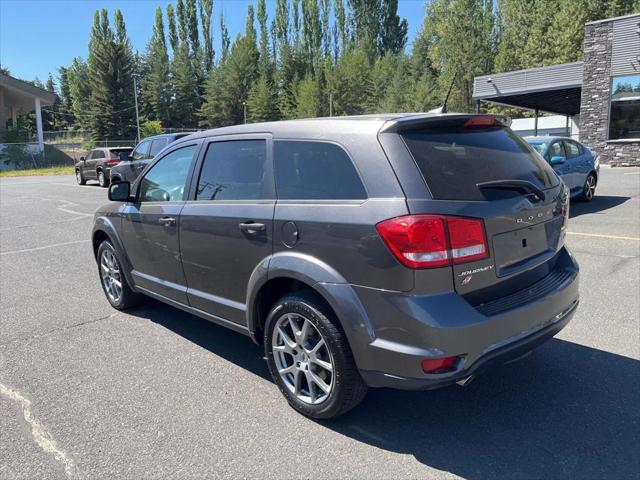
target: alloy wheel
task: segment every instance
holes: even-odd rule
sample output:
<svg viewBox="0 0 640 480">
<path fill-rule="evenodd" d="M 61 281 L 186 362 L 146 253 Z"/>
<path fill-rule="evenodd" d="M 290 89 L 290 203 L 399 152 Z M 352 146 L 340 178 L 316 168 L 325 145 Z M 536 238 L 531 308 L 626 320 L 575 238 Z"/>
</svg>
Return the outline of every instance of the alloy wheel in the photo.
<svg viewBox="0 0 640 480">
<path fill-rule="evenodd" d="M 122 279 L 119 264 L 114 254 L 111 250 L 105 249 L 101 255 L 100 264 L 101 278 L 106 294 L 113 303 L 118 303 L 122 295 Z"/>
<path fill-rule="evenodd" d="M 105 181 L 105 177 L 103 172 L 101 170 L 98 174 L 98 178 L 100 186 L 105 186 L 106 182 Z"/>
<path fill-rule="evenodd" d="M 325 340 L 319 331 L 308 318 L 296 313 L 289 313 L 282 315 L 277 321 L 272 336 L 272 350 L 276 368 L 286 388 L 299 400 L 308 404 L 319 404 L 328 398 L 334 386 L 334 362 Z"/>
<path fill-rule="evenodd" d="M 584 193 L 587 200 L 591 200 L 594 196 L 596 187 L 596 183 L 595 178 L 591 175 L 589 175 L 586 181 L 585 187 L 585 191 Z"/>
</svg>

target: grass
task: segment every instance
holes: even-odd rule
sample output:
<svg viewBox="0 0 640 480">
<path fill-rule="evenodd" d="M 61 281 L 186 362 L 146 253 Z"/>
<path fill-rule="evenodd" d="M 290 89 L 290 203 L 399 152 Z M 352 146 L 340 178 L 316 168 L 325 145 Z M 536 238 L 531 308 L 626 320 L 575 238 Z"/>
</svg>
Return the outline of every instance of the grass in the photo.
<svg viewBox="0 0 640 480">
<path fill-rule="evenodd" d="M 56 175 L 75 175 L 75 166 L 57 166 L 55 167 L 44 168 L 36 169 L 14 170 L 0 170 L 0 178 L 6 177 L 29 176 Z"/>
</svg>

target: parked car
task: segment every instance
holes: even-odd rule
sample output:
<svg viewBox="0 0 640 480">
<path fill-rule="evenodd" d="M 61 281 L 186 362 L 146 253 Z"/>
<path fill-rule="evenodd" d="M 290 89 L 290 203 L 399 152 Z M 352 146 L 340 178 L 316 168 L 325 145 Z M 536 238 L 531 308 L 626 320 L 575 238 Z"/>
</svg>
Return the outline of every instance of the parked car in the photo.
<svg viewBox="0 0 640 480">
<path fill-rule="evenodd" d="M 599 161 L 597 155 L 586 146 L 574 140 L 562 137 L 552 137 L 526 137 L 525 140 L 549 163 L 570 189 L 572 199 L 576 197 L 586 201 L 591 201 L 594 197 L 599 175 Z"/>
<path fill-rule="evenodd" d="M 130 153 L 133 149 L 130 147 L 122 146 L 120 147 L 96 148 L 91 150 L 86 157 L 80 157 L 80 161 L 76 163 L 75 168 L 76 177 L 78 184 L 83 185 L 89 180 L 97 180 L 101 187 L 109 187 L 110 172 L 121 160 L 121 155 Z"/>
<path fill-rule="evenodd" d="M 164 134 L 145 138 L 138 143 L 127 159 L 125 159 L 111 170 L 111 182 L 126 181 L 133 182 L 155 156 L 158 153 L 169 144 L 180 138 L 190 135 L 190 133 L 177 133 L 173 134 Z"/>
<path fill-rule="evenodd" d="M 565 245 L 569 200 L 568 189 L 551 168 L 497 116 L 459 114 L 385 115 L 302 120 L 232 126 L 191 135 L 168 146 L 133 184 L 126 182 L 111 184 L 108 204 L 96 211 L 92 240 L 102 287 L 110 304 L 118 310 L 132 306 L 146 295 L 247 335 L 262 346 L 274 381 L 294 409 L 313 418 L 334 418 L 360 403 L 369 387 L 432 389 L 456 383 L 463 385 L 488 366 L 521 357 L 565 327 L 578 306 L 578 265 Z"/>
</svg>

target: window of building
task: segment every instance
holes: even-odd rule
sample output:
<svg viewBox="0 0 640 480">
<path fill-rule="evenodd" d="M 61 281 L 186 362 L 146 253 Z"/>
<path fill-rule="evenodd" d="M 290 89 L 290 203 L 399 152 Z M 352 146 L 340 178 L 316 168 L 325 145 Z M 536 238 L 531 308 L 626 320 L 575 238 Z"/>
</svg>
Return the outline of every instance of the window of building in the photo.
<svg viewBox="0 0 640 480">
<path fill-rule="evenodd" d="M 349 156 L 342 148 L 332 143 L 305 141 L 276 141 L 274 151 L 277 195 L 279 199 L 296 200 L 362 200 L 367 198 L 364 187 Z"/>
<path fill-rule="evenodd" d="M 609 126 L 609 140 L 628 139 L 640 139 L 640 75 L 628 75 L 624 76 L 613 77 L 612 81 L 611 96 L 611 104 Z"/>
</svg>

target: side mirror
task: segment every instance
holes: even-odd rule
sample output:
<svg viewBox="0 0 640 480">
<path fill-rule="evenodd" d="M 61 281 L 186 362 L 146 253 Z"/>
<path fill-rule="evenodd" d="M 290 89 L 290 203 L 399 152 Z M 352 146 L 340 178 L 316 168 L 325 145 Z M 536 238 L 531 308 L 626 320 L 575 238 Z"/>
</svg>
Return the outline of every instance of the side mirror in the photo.
<svg viewBox="0 0 640 480">
<path fill-rule="evenodd" d="M 86 160 L 84 156 L 81 156 L 80 159 L 80 161 L 85 161 Z"/>
<path fill-rule="evenodd" d="M 553 156 L 550 161 L 550 164 L 553 165 L 559 165 L 565 163 L 565 159 L 566 160 L 564 156 Z"/>
<path fill-rule="evenodd" d="M 119 155 L 119 159 L 122 163 L 122 161 L 126 161 L 130 160 L 130 157 L 128 152 L 120 152 Z"/>
<path fill-rule="evenodd" d="M 110 201 L 123 202 L 130 200 L 130 183 L 125 181 L 123 182 L 119 182 L 113 183 L 109 186 L 108 193 L 108 197 Z"/>
</svg>

